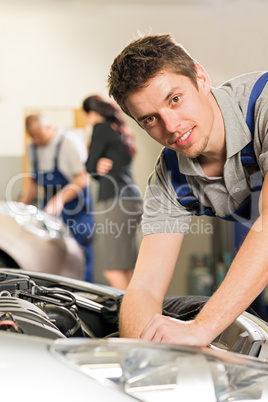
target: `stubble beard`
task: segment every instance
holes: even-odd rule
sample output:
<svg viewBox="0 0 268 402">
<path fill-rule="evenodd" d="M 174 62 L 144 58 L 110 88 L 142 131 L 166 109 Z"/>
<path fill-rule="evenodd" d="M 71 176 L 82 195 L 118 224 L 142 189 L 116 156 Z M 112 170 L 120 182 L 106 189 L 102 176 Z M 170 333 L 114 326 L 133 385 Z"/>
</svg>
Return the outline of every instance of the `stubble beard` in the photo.
<svg viewBox="0 0 268 402">
<path fill-rule="evenodd" d="M 192 160 L 195 159 L 196 159 L 201 156 L 204 152 L 208 144 L 209 139 L 210 138 L 206 135 L 203 139 L 202 143 L 200 144 L 199 149 L 193 150 L 190 149 L 193 148 L 193 144 L 189 149 L 190 150 L 185 150 L 184 152 L 180 152 L 183 154 L 188 158 Z"/>
</svg>

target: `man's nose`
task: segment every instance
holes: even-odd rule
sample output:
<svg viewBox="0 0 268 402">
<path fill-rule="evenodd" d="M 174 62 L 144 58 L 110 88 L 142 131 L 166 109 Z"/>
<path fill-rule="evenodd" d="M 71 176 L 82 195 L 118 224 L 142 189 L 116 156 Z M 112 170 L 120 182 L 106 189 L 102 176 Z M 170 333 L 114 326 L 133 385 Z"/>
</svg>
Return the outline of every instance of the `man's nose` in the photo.
<svg viewBox="0 0 268 402">
<path fill-rule="evenodd" d="M 180 124 L 178 117 L 174 111 L 168 109 L 162 114 L 161 118 L 162 118 L 163 125 L 165 129 L 168 133 L 173 133 L 177 131 Z"/>
</svg>

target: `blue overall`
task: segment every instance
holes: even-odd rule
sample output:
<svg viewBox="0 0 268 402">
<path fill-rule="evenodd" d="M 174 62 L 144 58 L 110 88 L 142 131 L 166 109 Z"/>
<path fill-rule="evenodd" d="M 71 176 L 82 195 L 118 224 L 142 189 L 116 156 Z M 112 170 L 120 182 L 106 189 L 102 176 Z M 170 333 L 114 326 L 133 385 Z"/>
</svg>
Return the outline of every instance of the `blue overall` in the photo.
<svg viewBox="0 0 268 402">
<path fill-rule="evenodd" d="M 262 186 L 263 178 L 257 178 L 255 173 L 260 171 L 254 152 L 253 140 L 254 134 L 254 127 L 255 121 L 254 116 L 255 104 L 268 80 L 268 73 L 265 73 L 257 80 L 252 90 L 249 101 L 246 119 L 246 122 L 252 135 L 252 141 L 245 147 L 241 151 L 241 161 L 245 169 L 254 169 L 254 175 L 249 179 L 252 187 L 252 194 L 231 214 L 221 218 L 229 221 L 238 222 L 249 222 L 250 226 L 257 217 L 256 205 L 258 205 L 258 200 Z M 179 170 L 177 155 L 175 151 L 167 148 L 164 149 L 164 158 L 166 166 L 171 178 L 172 183 L 178 197 L 177 199 L 180 204 L 195 215 L 207 215 L 215 218 L 215 215 L 211 208 L 204 206 L 191 190 L 186 178 Z M 247 232 L 250 228 L 245 226 Z"/>
<path fill-rule="evenodd" d="M 94 261 L 93 257 L 92 236 L 94 225 L 92 211 L 92 197 L 89 188 L 87 187 L 79 193 L 77 197 L 65 204 L 61 216 L 63 220 L 76 240 L 82 248 L 85 254 L 86 261 L 85 274 L 85 280 L 89 282 L 93 282 L 93 267 Z M 32 147 L 33 155 L 33 162 L 34 172 L 33 179 L 37 182 L 38 186 L 42 186 L 44 189 L 44 199 L 43 208 L 54 195 L 70 182 L 65 177 L 58 169 L 58 158 L 64 135 L 62 135 L 57 145 L 54 161 L 54 170 L 49 172 L 39 171 L 38 166 L 37 147 L 34 143 Z"/>
</svg>

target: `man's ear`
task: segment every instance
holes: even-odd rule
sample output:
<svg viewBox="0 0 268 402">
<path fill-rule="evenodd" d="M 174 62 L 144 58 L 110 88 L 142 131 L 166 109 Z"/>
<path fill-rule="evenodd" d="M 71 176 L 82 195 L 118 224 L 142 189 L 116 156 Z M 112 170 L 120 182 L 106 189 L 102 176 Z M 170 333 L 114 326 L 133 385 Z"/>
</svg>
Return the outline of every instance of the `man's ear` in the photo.
<svg viewBox="0 0 268 402">
<path fill-rule="evenodd" d="M 197 84 L 198 84 L 198 88 L 202 89 L 206 94 L 210 93 L 211 87 L 210 77 L 209 76 L 205 69 L 198 63 L 195 64 L 195 65 Z"/>
</svg>

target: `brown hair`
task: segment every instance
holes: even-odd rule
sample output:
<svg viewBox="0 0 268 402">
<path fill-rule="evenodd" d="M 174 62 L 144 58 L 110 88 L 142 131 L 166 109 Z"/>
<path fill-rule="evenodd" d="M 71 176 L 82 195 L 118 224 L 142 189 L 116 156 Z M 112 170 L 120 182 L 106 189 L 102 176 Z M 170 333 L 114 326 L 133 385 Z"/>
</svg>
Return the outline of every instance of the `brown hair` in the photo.
<svg viewBox="0 0 268 402">
<path fill-rule="evenodd" d="M 162 69 L 168 69 L 177 74 L 183 75 L 189 78 L 197 88 L 195 61 L 182 46 L 176 43 L 168 33 L 164 35 L 148 35 L 132 41 L 115 59 L 110 69 L 108 80 L 109 95 L 115 99 L 115 100 L 125 113 L 132 117 L 125 104 L 126 98 L 131 94 L 145 87 L 148 81 L 159 73 Z"/>
</svg>

